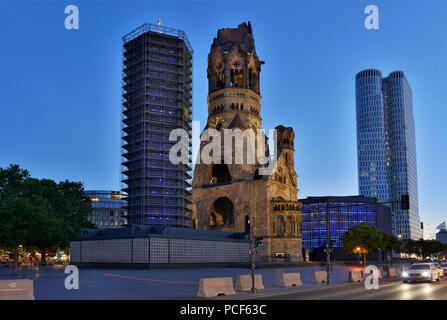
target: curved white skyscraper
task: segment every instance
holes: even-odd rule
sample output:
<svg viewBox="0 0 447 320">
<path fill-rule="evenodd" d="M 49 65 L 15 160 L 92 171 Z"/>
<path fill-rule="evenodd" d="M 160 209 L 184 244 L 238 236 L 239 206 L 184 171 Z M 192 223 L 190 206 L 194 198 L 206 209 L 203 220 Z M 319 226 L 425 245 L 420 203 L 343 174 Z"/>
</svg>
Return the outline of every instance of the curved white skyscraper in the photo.
<svg viewBox="0 0 447 320">
<path fill-rule="evenodd" d="M 388 77 L 384 78 L 379 70 L 369 69 L 359 72 L 356 76 L 356 102 L 359 194 L 372 197 L 387 201 L 400 201 L 402 194 L 409 194 L 410 200 L 410 210 L 400 210 L 400 205 L 393 205 L 392 209 L 393 223 L 393 235 L 405 238 L 420 239 L 422 235 L 418 206 L 417 165 L 416 158 L 415 125 L 413 114 L 412 91 L 403 72 L 397 71 L 390 73 Z"/>
</svg>

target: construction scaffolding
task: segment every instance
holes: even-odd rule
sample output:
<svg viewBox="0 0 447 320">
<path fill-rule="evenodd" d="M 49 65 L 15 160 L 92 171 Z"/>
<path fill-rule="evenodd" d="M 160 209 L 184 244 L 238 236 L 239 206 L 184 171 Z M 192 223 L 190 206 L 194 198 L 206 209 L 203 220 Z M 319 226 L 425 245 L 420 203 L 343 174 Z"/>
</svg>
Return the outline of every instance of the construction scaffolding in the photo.
<svg viewBox="0 0 447 320">
<path fill-rule="evenodd" d="M 189 136 L 188 150 L 190 163 L 192 163 L 191 123 L 192 119 L 192 68 L 193 52 L 184 31 L 152 24 L 145 24 L 123 37 L 122 110 L 122 164 L 121 173 L 122 191 L 127 194 L 127 211 L 129 224 L 159 224 L 186 227 L 191 227 L 191 212 L 189 208 L 191 191 L 191 166 L 182 164 L 174 165 L 169 161 L 169 150 L 176 142 L 169 142 L 170 131 L 181 128 L 187 131 Z"/>
</svg>

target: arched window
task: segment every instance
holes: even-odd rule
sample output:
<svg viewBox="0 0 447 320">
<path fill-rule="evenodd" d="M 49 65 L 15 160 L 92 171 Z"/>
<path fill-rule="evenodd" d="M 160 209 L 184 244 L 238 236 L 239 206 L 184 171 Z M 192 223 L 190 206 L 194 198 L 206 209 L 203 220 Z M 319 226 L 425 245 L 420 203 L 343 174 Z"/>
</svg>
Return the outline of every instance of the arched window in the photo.
<svg viewBox="0 0 447 320">
<path fill-rule="evenodd" d="M 287 218 L 286 231 L 287 235 L 292 235 L 293 233 L 294 226 L 293 219 L 291 216 L 288 216 Z"/>
<path fill-rule="evenodd" d="M 216 78 L 216 89 L 222 89 L 224 86 L 224 72 L 222 64 L 217 67 Z"/>
<path fill-rule="evenodd" d="M 249 88 L 253 90 L 254 90 L 254 73 L 252 68 L 249 68 L 249 80 L 248 78 L 249 84 Z"/>
<path fill-rule="evenodd" d="M 231 181 L 231 177 L 227 164 L 214 164 L 212 168 L 212 177 L 215 178 L 216 178 L 216 183 L 222 183 L 229 182 Z"/>
<path fill-rule="evenodd" d="M 277 233 L 279 236 L 283 236 L 284 234 L 285 229 L 284 226 L 284 217 L 282 216 L 278 216 L 277 219 Z"/>
<path fill-rule="evenodd" d="M 242 69 L 239 69 L 241 65 L 241 63 L 237 61 L 233 63 L 233 67 L 231 70 L 231 72 L 230 85 L 236 87 L 242 87 L 243 85 L 243 73 Z"/>
<path fill-rule="evenodd" d="M 234 208 L 233 204 L 229 199 L 225 197 L 221 197 L 214 202 L 210 214 L 210 227 L 214 227 L 226 225 L 233 225 L 234 221 Z"/>
</svg>

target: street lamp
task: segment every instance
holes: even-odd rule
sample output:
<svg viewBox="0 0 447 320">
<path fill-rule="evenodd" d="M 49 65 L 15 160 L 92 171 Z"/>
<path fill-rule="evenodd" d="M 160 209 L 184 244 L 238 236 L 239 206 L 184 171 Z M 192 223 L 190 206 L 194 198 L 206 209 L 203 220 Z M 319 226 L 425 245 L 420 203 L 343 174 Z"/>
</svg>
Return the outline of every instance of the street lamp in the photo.
<svg viewBox="0 0 447 320">
<path fill-rule="evenodd" d="M 357 247 L 356 250 L 358 254 L 358 263 L 360 266 L 360 252 L 361 248 L 359 247 Z"/>
</svg>

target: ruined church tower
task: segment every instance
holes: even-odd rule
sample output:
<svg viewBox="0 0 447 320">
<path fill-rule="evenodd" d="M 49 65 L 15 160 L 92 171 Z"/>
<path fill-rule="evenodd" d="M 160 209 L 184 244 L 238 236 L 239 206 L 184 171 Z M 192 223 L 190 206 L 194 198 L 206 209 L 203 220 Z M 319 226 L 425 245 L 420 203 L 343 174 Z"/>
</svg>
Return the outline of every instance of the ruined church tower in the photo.
<svg viewBox="0 0 447 320">
<path fill-rule="evenodd" d="M 241 23 L 237 28 L 220 29 L 213 41 L 208 58 L 207 76 L 209 81 L 208 108 L 208 119 L 204 130 L 212 128 L 221 134 L 222 147 L 221 160 L 206 164 L 201 162 L 195 166 L 192 191 L 193 199 L 192 209 L 196 228 L 202 229 L 252 233 L 256 236 L 264 237 L 265 246 L 262 248 L 261 259 L 272 261 L 277 253 L 287 254 L 292 261 L 302 260 L 300 223 L 301 215 L 301 205 L 297 200 L 297 176 L 294 169 L 294 129 L 281 126 L 277 126 L 277 150 L 278 160 L 272 172 L 268 175 L 258 175 L 260 165 L 257 161 L 248 164 L 244 154 L 244 164 L 229 163 L 224 162 L 223 141 L 223 129 L 254 129 L 262 129 L 260 80 L 261 66 L 265 63 L 257 57 L 251 23 Z M 201 143 L 199 153 L 207 145 L 206 141 Z M 244 151 L 248 150 L 244 141 Z"/>
</svg>

